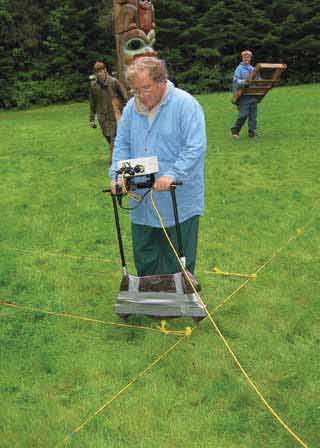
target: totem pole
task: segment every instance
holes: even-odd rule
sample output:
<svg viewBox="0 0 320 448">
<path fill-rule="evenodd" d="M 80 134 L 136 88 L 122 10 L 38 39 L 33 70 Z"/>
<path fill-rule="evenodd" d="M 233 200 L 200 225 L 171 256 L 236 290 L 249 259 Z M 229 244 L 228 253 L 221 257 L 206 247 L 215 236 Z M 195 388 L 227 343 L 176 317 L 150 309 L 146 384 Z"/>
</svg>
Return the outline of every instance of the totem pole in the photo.
<svg viewBox="0 0 320 448">
<path fill-rule="evenodd" d="M 115 29 L 117 56 L 117 77 L 122 84 L 126 86 L 125 77 L 125 68 L 136 58 L 142 56 L 155 56 L 156 52 L 153 48 L 155 41 L 154 18 L 154 10 L 151 1 L 145 0 L 114 0 L 115 22 Z"/>
</svg>

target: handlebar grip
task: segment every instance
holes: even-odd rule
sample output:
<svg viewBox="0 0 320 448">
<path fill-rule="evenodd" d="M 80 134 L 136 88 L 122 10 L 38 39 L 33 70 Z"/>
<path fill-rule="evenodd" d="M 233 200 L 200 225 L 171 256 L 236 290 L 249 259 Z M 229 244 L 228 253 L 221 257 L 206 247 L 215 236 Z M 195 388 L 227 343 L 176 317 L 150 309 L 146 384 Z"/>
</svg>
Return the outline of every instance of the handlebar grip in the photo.
<svg viewBox="0 0 320 448">
<path fill-rule="evenodd" d="M 116 193 L 112 193 L 112 189 L 110 188 L 106 188 L 100 191 L 103 193 L 111 193 L 111 195 L 116 196 L 121 196 L 123 195 L 122 191 L 116 191 Z"/>
<path fill-rule="evenodd" d="M 183 185 L 183 182 L 179 181 L 175 181 L 177 182 L 172 182 L 171 187 L 172 188 L 176 188 L 174 187 L 179 186 Z"/>
</svg>

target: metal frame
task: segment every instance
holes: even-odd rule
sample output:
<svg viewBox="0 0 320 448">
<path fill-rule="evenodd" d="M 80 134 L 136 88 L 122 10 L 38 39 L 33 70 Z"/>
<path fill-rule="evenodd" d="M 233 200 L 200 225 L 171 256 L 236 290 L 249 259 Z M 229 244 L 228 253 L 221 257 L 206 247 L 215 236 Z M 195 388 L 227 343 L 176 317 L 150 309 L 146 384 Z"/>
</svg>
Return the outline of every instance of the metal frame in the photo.
<svg viewBox="0 0 320 448">
<path fill-rule="evenodd" d="M 129 275 L 126 264 L 119 217 L 117 198 L 121 195 L 112 193 L 109 188 L 103 191 L 111 193 L 118 243 L 123 275 L 115 306 L 115 313 L 126 319 L 130 315 L 147 315 L 157 317 L 177 317 L 188 316 L 193 318 L 198 321 L 206 317 L 206 312 L 203 304 L 194 291 L 193 286 L 197 292 L 200 290 L 200 286 L 195 277 L 188 271 L 188 277 L 192 280 L 193 288 L 188 281 L 181 267 L 181 271 L 174 274 L 168 274 L 140 277 Z M 170 190 L 177 237 L 177 252 L 182 263 L 185 267 L 185 260 L 175 190 L 177 185 L 182 183 L 176 183 L 171 186 Z M 137 188 L 151 188 L 155 180 L 150 180 L 146 183 L 135 184 Z M 160 285 L 160 289 L 156 289 L 154 285 Z"/>
</svg>

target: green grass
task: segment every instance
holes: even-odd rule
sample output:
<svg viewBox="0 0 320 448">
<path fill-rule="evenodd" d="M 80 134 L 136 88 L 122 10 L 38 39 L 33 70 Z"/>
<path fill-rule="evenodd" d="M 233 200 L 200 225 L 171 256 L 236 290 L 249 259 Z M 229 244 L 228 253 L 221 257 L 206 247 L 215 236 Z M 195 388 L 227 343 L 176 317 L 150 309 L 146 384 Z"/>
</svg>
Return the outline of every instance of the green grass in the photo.
<svg viewBox="0 0 320 448">
<path fill-rule="evenodd" d="M 320 407 L 319 354 L 319 287 L 319 172 L 319 135 L 320 85 L 274 89 L 259 106 L 259 139 L 249 141 L 244 130 L 239 141 L 231 141 L 229 128 L 237 112 L 226 93 L 199 96 L 206 113 L 208 137 L 208 152 L 206 162 L 206 213 L 201 222 L 197 272 L 209 310 L 213 310 L 243 283 L 244 279 L 218 276 L 206 273 L 216 266 L 225 271 L 253 273 L 281 248 L 256 278 L 212 315 L 245 369 L 274 409 L 310 448 L 319 446 Z M 107 183 L 107 147 L 99 130 L 93 131 L 87 125 L 88 105 L 79 103 L 20 112 L 0 112 L 1 221 L 0 232 L 0 300 L 48 311 L 70 313 L 99 320 L 119 322 L 113 309 L 121 274 L 111 203 L 100 191 Z M 67 436 L 170 347 L 177 338 L 139 329 L 124 328 L 11 308 L 1 305 L 0 309 L 1 323 L 0 389 L 1 393 L 0 430 L 1 448 L 51 447 L 64 446 Z M 71 447 L 136 447 L 288 448 L 300 445 L 266 409 L 235 364 L 207 318 L 190 338 L 183 342 L 70 439 Z M 129 266 L 133 271 L 128 215 L 121 214 Z M 131 318 L 130 323 L 155 327 L 158 322 L 145 317 Z M 194 323 L 187 319 L 169 321 L 170 328 L 181 329 Z M 297 229 L 303 229 L 302 237 L 297 237 Z"/>
</svg>

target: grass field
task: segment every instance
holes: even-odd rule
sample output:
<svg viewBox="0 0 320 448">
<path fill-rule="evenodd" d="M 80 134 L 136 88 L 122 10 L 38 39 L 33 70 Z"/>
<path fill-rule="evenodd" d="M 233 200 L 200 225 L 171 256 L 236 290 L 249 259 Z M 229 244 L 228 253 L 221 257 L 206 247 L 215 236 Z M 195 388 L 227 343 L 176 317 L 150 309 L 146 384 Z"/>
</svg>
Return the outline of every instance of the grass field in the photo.
<svg viewBox="0 0 320 448">
<path fill-rule="evenodd" d="M 320 447 L 319 313 L 319 249 L 320 245 L 319 194 L 320 163 L 319 148 L 320 85 L 273 89 L 259 107 L 259 139 L 249 140 L 244 130 L 239 141 L 231 141 L 229 127 L 236 113 L 228 94 L 203 95 L 198 98 L 205 109 L 208 135 L 208 150 L 206 162 L 206 213 L 201 222 L 198 256 L 197 275 L 203 287 L 203 298 L 215 321 L 245 370 L 268 402 L 296 436 L 283 427 L 262 402 L 234 361 L 209 319 L 204 320 L 189 339 L 133 327 L 139 325 L 155 329 L 159 322 L 145 317 L 131 318 L 128 328 L 109 324 L 120 323 L 113 310 L 121 274 L 111 203 L 100 191 L 107 185 L 107 150 L 99 129 L 95 131 L 87 126 L 88 105 L 83 103 L 55 106 L 27 111 L 0 112 L 1 211 L 0 270 L 1 361 L 0 368 L 0 448 L 58 447 L 63 446 L 99 448 L 132 447 L 289 448 L 299 446 Z M 233 295 L 245 282 L 245 278 L 214 275 L 211 270 L 216 266 L 224 271 L 259 274 Z M 128 216 L 122 212 L 121 217 L 130 268 L 133 272 Z M 187 318 L 169 321 L 170 329 L 182 329 L 195 323 Z"/>
</svg>

